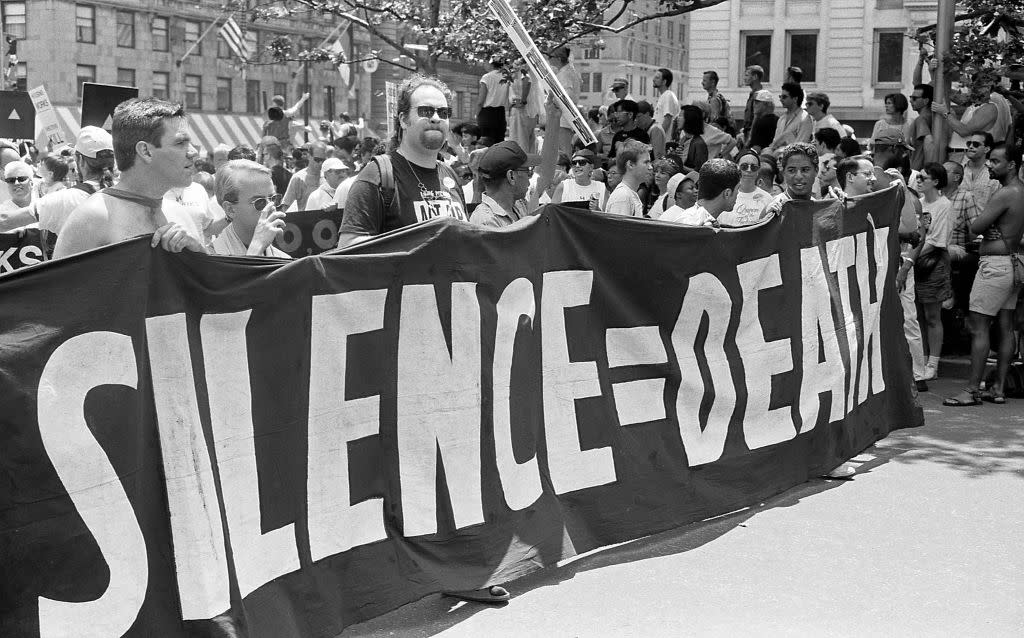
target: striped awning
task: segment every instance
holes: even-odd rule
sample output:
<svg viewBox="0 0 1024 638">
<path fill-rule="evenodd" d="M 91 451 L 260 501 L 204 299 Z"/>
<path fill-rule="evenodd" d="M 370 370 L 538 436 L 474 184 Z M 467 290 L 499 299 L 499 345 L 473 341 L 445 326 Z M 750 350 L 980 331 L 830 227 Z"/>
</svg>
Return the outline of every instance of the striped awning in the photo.
<svg viewBox="0 0 1024 638">
<path fill-rule="evenodd" d="M 194 144 L 208 153 L 212 153 L 213 148 L 219 144 L 223 143 L 233 147 L 241 144 L 245 144 L 255 148 L 260 138 L 262 123 L 259 116 L 216 113 L 189 112 L 188 117 Z M 56 106 L 57 117 L 69 141 L 74 140 L 79 131 L 80 111 L 79 106 Z"/>
</svg>

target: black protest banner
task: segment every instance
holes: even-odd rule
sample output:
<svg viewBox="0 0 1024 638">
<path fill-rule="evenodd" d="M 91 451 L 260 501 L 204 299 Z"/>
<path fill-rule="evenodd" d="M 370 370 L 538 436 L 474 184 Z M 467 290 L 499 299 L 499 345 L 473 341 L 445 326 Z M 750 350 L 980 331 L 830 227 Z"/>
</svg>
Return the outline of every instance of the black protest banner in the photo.
<svg viewBox="0 0 1024 638">
<path fill-rule="evenodd" d="M 111 127 L 112 116 L 117 106 L 126 100 L 138 97 L 140 89 L 132 87 L 98 84 L 86 82 L 83 87 L 81 110 L 81 126 L 96 126 L 109 131 Z"/>
<path fill-rule="evenodd" d="M 25 91 L 0 91 L 0 137 L 6 138 L 31 140 L 35 139 L 35 108 L 30 95 Z"/>
<path fill-rule="evenodd" d="M 295 258 L 319 254 L 337 247 L 338 239 L 338 232 L 342 219 L 342 211 L 335 209 L 315 210 L 293 212 L 286 214 L 284 232 L 275 242 L 275 246 Z"/>
<path fill-rule="evenodd" d="M 902 197 L 892 189 L 859 201 L 787 204 L 784 217 L 742 230 L 692 228 L 555 207 L 511 229 L 494 231 L 440 218 L 340 251 L 288 262 L 166 253 L 138 239 L 10 275 L 1 281 L 0 322 L 0 403 L 5 409 L 0 445 L 0 546 L 5 550 L 5 574 L 0 583 L 0 623 L 5 635 L 186 636 L 233 624 L 249 637 L 322 637 L 432 592 L 502 583 L 594 547 L 633 539 L 750 505 L 828 471 L 897 428 L 920 425 L 893 277 L 899 258 L 895 226 Z"/>
<path fill-rule="evenodd" d="M 9 273 L 23 267 L 37 264 L 44 261 L 44 257 L 42 231 L 37 228 L 23 228 L 15 231 L 0 233 L 0 276 Z"/>
</svg>

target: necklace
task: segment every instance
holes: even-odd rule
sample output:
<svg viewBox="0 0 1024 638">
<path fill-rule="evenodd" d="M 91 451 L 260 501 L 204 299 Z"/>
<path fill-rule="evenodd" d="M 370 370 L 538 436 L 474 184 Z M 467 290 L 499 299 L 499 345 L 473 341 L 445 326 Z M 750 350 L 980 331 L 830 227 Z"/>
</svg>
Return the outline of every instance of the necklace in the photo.
<svg viewBox="0 0 1024 638">
<path fill-rule="evenodd" d="M 418 174 L 415 168 L 409 160 L 403 155 L 396 152 L 395 154 L 402 158 L 412 173 L 417 182 L 420 194 L 420 198 L 430 211 L 430 218 L 438 217 L 441 215 L 440 211 L 436 208 L 433 200 L 429 198 L 428 191 L 426 187 L 420 179 Z"/>
</svg>

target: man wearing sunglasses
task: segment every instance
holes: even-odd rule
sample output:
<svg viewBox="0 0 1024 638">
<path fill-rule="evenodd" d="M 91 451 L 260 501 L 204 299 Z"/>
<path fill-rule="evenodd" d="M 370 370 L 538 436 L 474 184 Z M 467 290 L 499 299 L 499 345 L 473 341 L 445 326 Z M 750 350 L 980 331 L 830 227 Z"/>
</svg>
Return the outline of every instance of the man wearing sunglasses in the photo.
<svg viewBox="0 0 1024 638">
<path fill-rule="evenodd" d="M 231 160 L 217 171 L 215 181 L 215 197 L 222 208 L 229 223 L 210 245 L 214 253 L 220 255 L 276 257 L 290 259 L 289 255 L 273 246 L 273 242 L 284 232 L 284 213 L 275 210 L 274 202 L 276 193 L 269 168 L 248 160 Z"/>
<path fill-rule="evenodd" d="M 463 194 L 457 176 L 451 168 L 439 161 L 438 154 L 448 140 L 451 92 L 445 84 L 436 78 L 414 75 L 399 84 L 395 132 L 389 143 L 390 153 L 373 157 L 362 170 L 348 193 L 339 234 L 339 248 L 351 245 L 383 233 L 445 215 L 467 221 Z"/>
<path fill-rule="evenodd" d="M 991 134 L 982 132 L 968 135 L 965 141 L 965 160 L 963 164 L 963 179 L 960 187 L 972 194 L 979 210 L 983 211 L 992 195 L 1000 188 L 1000 183 L 991 178 L 987 163 L 990 152 L 994 144 Z"/>
<path fill-rule="evenodd" d="M 320 142 L 315 142 L 309 145 L 309 164 L 304 168 L 294 173 L 291 178 L 285 194 L 281 202 L 281 208 L 286 211 L 291 209 L 293 203 L 296 207 L 295 210 L 306 210 L 308 197 L 321 185 L 322 166 L 327 157 L 327 146 Z"/>
<path fill-rule="evenodd" d="M 152 234 L 151 244 L 172 252 L 186 250 L 206 252 L 201 231 L 196 226 L 191 216 L 181 207 L 163 200 L 163 196 L 170 188 L 187 186 L 191 181 L 195 156 L 184 108 L 180 105 L 153 98 L 135 98 L 119 104 L 113 115 L 112 136 L 116 163 L 122 174 L 118 185 L 93 194 L 72 212 L 58 237 L 54 253 L 56 259 L 144 235 Z"/>
<path fill-rule="evenodd" d="M 9 191 L 11 199 L 0 203 L 0 214 L 13 212 L 30 205 L 33 199 L 33 169 L 23 161 L 17 160 L 6 165 L 3 170 L 3 180 Z M 30 223 L 35 221 L 34 217 Z"/>
</svg>

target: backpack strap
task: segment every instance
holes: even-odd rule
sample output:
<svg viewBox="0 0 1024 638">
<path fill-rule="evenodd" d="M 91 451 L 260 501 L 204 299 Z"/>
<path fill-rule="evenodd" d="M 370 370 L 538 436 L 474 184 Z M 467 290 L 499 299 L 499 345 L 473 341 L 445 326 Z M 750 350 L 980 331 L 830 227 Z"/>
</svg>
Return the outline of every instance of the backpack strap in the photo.
<svg viewBox="0 0 1024 638">
<path fill-rule="evenodd" d="M 395 203 L 396 192 L 394 174 L 391 158 L 386 154 L 373 156 L 372 160 L 377 164 L 380 180 L 380 192 L 385 210 L 390 209 Z"/>
</svg>

